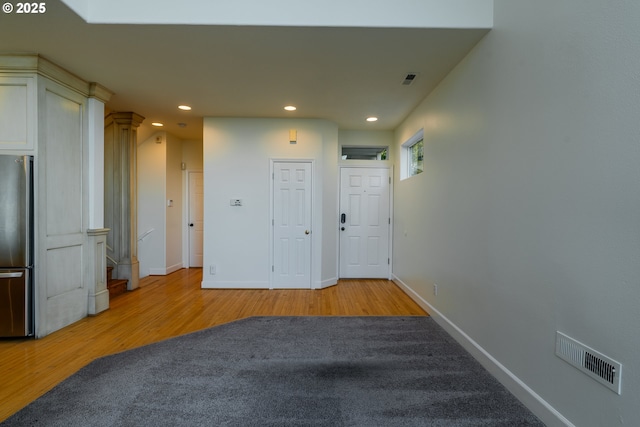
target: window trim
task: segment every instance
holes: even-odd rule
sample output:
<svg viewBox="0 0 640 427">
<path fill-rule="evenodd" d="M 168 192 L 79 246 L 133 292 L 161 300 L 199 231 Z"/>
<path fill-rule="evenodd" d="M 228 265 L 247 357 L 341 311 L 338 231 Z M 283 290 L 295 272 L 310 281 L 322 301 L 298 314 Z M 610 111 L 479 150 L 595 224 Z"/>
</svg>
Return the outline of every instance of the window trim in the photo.
<svg viewBox="0 0 640 427">
<path fill-rule="evenodd" d="M 421 172 L 414 174 L 410 174 L 410 167 L 411 163 L 410 158 L 412 150 L 411 151 L 412 147 L 422 141 L 423 143 L 423 151 L 424 149 L 424 127 L 418 131 L 401 145 L 402 154 L 401 157 L 401 179 L 403 180 L 419 174 Z M 424 156 L 424 150 L 423 153 Z"/>
<path fill-rule="evenodd" d="M 340 157 L 342 161 L 358 161 L 362 160 L 367 161 L 372 161 L 383 162 L 389 160 L 389 145 L 342 145 Z M 345 154 L 344 154 L 346 148 L 347 152 L 349 149 L 360 150 L 377 150 L 377 157 L 380 157 L 384 152 L 384 159 L 378 158 L 354 159 L 344 158 Z"/>
</svg>

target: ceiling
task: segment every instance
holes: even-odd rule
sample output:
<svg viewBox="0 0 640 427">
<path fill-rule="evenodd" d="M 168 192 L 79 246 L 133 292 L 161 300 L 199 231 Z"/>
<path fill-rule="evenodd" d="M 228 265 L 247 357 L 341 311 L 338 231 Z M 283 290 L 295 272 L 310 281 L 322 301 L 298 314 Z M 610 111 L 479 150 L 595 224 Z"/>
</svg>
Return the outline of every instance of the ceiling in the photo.
<svg viewBox="0 0 640 427">
<path fill-rule="evenodd" d="M 165 124 L 163 129 L 184 140 L 200 140 L 202 136 L 202 118 L 206 116 L 268 118 L 290 117 L 327 119 L 337 123 L 340 129 L 390 130 L 395 128 L 407 115 L 477 43 L 489 29 L 447 29 L 319 27 L 88 24 L 58 0 L 46 2 L 47 12 L 41 15 L 0 14 L 0 53 L 37 53 L 88 81 L 97 82 L 115 92 L 106 109 L 113 111 L 133 111 L 147 118 L 140 129 L 140 138 L 145 138 L 157 130 L 149 125 L 157 121 Z M 406 73 L 417 73 L 418 77 L 408 86 L 402 84 Z M 178 104 L 188 104 L 194 108 L 188 112 L 177 110 Z M 282 107 L 290 104 L 298 106 L 297 112 L 285 112 Z M 378 116 L 379 120 L 373 123 L 365 122 L 367 116 Z"/>
</svg>

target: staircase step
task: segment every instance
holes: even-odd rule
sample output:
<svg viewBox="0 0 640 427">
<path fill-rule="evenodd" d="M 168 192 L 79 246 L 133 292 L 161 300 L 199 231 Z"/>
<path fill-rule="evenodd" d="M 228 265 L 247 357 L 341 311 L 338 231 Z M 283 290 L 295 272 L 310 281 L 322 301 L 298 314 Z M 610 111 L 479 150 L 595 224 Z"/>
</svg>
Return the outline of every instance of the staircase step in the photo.
<svg viewBox="0 0 640 427">
<path fill-rule="evenodd" d="M 107 286 L 109 293 L 110 298 L 123 294 L 127 291 L 127 286 L 128 280 L 124 279 L 112 279 L 107 281 Z"/>
</svg>

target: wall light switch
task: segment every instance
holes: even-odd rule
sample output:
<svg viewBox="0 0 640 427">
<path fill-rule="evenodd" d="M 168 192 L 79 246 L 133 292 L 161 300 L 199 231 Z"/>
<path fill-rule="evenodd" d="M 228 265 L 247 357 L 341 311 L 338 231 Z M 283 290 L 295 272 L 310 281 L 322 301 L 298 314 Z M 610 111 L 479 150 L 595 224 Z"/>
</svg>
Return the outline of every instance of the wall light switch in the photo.
<svg viewBox="0 0 640 427">
<path fill-rule="evenodd" d="M 167 207 L 173 207 L 173 200 L 167 200 Z"/>
</svg>

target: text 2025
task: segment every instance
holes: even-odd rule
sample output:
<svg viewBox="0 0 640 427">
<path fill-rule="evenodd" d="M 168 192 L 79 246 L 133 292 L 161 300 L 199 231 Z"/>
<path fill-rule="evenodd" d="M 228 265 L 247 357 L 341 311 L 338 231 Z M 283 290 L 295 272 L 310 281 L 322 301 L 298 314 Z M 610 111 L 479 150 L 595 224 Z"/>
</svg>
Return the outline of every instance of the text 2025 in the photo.
<svg viewBox="0 0 640 427">
<path fill-rule="evenodd" d="M 42 2 L 43 3 L 38 3 L 32 2 L 34 3 L 16 3 L 16 14 L 41 14 L 46 12 L 46 3 Z"/>
</svg>

